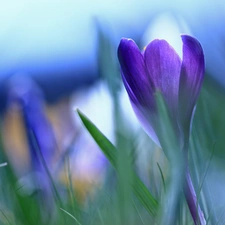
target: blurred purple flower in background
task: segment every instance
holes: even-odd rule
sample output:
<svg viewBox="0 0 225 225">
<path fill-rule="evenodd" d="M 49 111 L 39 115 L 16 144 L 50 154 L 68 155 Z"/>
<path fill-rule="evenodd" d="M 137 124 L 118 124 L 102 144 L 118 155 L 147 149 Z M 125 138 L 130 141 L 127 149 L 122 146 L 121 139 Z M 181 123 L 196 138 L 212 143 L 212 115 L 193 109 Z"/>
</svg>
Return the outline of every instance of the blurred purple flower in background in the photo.
<svg viewBox="0 0 225 225">
<path fill-rule="evenodd" d="M 16 77 L 11 80 L 9 92 L 10 101 L 17 103 L 21 109 L 22 117 L 25 128 L 30 158 L 31 158 L 31 168 L 32 172 L 34 172 L 37 183 L 34 185 L 38 185 L 38 188 L 44 188 L 49 187 L 49 183 L 46 168 L 44 168 L 44 164 L 46 164 L 48 170 L 52 172 L 54 167 L 53 162 L 54 156 L 56 155 L 57 149 L 55 137 L 51 126 L 49 122 L 45 113 L 44 100 L 41 91 L 35 83 L 29 78 Z"/>
<path fill-rule="evenodd" d="M 135 112 L 140 121 L 147 132 L 157 144 L 161 144 L 156 132 L 155 122 L 153 120 L 154 116 L 157 112 L 156 104 L 154 94 L 156 91 L 160 91 L 168 108 L 176 134 L 184 141 L 184 134 L 187 135 L 185 138 L 189 138 L 190 123 L 198 95 L 200 90 L 204 75 L 204 58 L 201 46 L 197 40 L 187 35 L 182 35 L 183 47 L 183 59 L 181 60 L 179 56 L 169 44 L 164 40 L 153 40 L 142 53 L 132 39 L 122 39 L 118 49 L 118 57 L 120 62 L 122 73 L 122 78 Z"/>
</svg>

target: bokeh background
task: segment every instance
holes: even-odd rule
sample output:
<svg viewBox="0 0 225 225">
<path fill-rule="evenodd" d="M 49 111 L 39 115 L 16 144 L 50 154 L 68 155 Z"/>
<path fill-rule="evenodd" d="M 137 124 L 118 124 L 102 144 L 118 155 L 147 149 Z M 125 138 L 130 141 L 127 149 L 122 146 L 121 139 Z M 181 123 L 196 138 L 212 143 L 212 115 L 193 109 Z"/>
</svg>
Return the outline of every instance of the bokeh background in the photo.
<svg viewBox="0 0 225 225">
<path fill-rule="evenodd" d="M 77 108 L 84 112 L 112 143 L 118 145 L 118 111 L 122 119 L 123 135 L 124 139 L 129 139 L 132 147 L 132 155 L 135 159 L 135 167 L 143 181 L 156 195 L 160 195 L 160 176 L 156 162 L 160 165 L 166 177 L 168 163 L 160 149 L 145 135 L 135 117 L 121 82 L 119 64 L 117 58 L 117 48 L 121 37 L 133 38 L 142 50 L 153 38 L 165 38 L 181 54 L 181 45 L 180 34 L 185 33 L 196 37 L 202 45 L 205 54 L 206 68 L 206 76 L 194 119 L 190 155 L 196 186 L 204 191 L 204 204 L 214 206 L 207 210 L 214 213 L 214 220 L 223 224 L 225 196 L 224 190 L 225 182 L 225 138 L 225 114 L 225 4 L 224 0 L 210 1 L 190 1 L 112 0 L 103 1 L 55 0 L 41 0 L 37 1 L 21 0 L 19 1 L 0 1 L 0 94 L 1 156 L 0 161 L 4 178 L 1 182 L 2 190 L 7 179 L 5 171 L 7 166 L 12 169 L 21 196 L 31 196 L 39 190 L 45 190 L 46 207 L 51 208 L 52 201 L 43 166 L 34 150 L 30 128 L 34 129 L 36 139 L 40 139 L 40 148 L 44 149 L 43 155 L 51 174 L 64 196 L 65 188 L 69 186 L 67 172 L 69 167 L 71 182 L 79 200 L 83 204 L 102 189 L 106 183 L 113 188 L 114 182 L 114 173 L 111 169 L 108 161 L 83 126 L 77 114 Z M 2 213 L 0 219 L 4 225 L 7 217 L 14 225 L 15 217 L 12 205 L 16 205 L 14 197 L 8 205 L 9 197 L 1 202 Z M 47 224 L 48 218 L 42 215 L 42 224 Z M 1 190 L 0 199 L 5 192 Z M 20 220 L 19 224 L 25 224 Z"/>
</svg>

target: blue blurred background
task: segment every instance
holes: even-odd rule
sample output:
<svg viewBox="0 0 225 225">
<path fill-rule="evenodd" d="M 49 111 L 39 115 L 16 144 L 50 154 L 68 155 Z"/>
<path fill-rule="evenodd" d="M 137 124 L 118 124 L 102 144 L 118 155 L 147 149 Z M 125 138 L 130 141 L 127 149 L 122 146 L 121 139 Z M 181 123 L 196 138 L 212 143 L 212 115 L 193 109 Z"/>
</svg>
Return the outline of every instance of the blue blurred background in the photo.
<svg viewBox="0 0 225 225">
<path fill-rule="evenodd" d="M 113 97 L 119 93 L 120 105 L 131 130 L 139 130 L 139 126 L 131 108 L 126 94 L 121 84 L 119 67 L 117 59 L 117 47 L 122 37 L 133 38 L 142 49 L 154 38 L 166 38 L 180 54 L 181 50 L 180 33 L 186 33 L 197 38 L 202 45 L 205 54 L 206 66 L 206 76 L 205 83 L 210 85 L 206 92 L 215 98 L 210 100 L 215 103 L 212 108 L 212 120 L 214 125 L 225 124 L 221 110 L 217 104 L 224 104 L 225 74 L 225 4 L 223 0 L 212 1 L 202 0 L 196 1 L 192 0 L 186 1 L 170 0 L 172 1 L 134 0 L 81 1 L 77 0 L 46 0 L 32 1 L 28 0 L 12 1 L 6 1 L 0 0 L 0 99 L 1 127 L 4 147 L 19 177 L 27 176 L 29 170 L 37 170 L 32 167 L 32 154 L 27 135 L 27 124 L 35 124 L 34 120 L 44 121 L 38 129 L 43 136 L 47 136 L 52 132 L 54 137 L 51 143 L 55 150 L 51 160 L 58 163 L 50 168 L 54 173 L 61 170 L 62 158 L 67 154 L 75 153 L 72 159 L 71 168 L 76 173 L 74 177 L 78 188 L 85 197 L 84 183 L 88 182 L 87 189 L 94 180 L 99 182 L 104 174 L 107 161 L 91 139 L 82 128 L 75 109 L 80 108 L 101 130 L 111 141 L 115 143 L 113 112 Z M 223 128 L 213 131 L 209 132 L 210 147 L 214 137 L 219 146 L 224 146 Z M 24 120 L 27 108 L 32 112 L 39 112 L 34 117 Z M 196 115 L 196 121 L 202 121 L 201 112 Z M 225 157 L 221 147 L 216 154 Z M 225 176 L 217 173 L 218 179 Z M 212 171 L 212 185 L 215 177 Z M 145 159 L 145 153 L 140 161 Z M 20 104 L 14 103 L 19 99 Z M 219 193 L 223 189 L 218 187 Z M 217 103 L 214 99 L 219 99 Z M 29 123 L 24 121 L 29 119 Z"/>
<path fill-rule="evenodd" d="M 116 48 L 121 37 L 129 37 L 134 39 L 139 42 L 144 34 L 147 27 L 154 23 L 160 15 L 166 13 L 176 21 L 179 28 L 180 33 L 188 32 L 199 39 L 203 46 L 205 52 L 207 69 L 213 78 L 222 85 L 225 86 L 224 72 L 224 29 L 225 6 L 224 1 L 183 1 L 149 1 L 145 0 L 139 1 L 132 0 L 126 1 L 113 0 L 103 1 L 74 1 L 70 0 L 62 1 L 29 1 L 24 0 L 15 2 L 9 1 L 1 1 L 0 14 L 0 51 L 1 55 L 0 66 L 0 86 L 2 107 L 4 107 L 6 86 L 4 86 L 10 77 L 17 73 L 26 73 L 37 81 L 43 90 L 46 98 L 50 101 L 56 101 L 62 97 L 83 86 L 91 84 L 99 78 L 98 55 L 98 25 L 104 28 L 104 31 L 115 48 L 113 53 L 116 58 Z M 166 27 L 162 25 L 160 29 L 170 32 L 170 27 Z"/>
</svg>

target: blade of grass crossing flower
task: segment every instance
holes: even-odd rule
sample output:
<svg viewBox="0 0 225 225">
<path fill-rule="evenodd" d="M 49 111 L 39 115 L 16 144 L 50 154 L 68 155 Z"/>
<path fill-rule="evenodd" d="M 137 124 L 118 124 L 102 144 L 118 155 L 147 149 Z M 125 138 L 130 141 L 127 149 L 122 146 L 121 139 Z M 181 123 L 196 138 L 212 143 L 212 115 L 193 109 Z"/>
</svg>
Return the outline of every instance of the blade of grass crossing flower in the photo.
<svg viewBox="0 0 225 225">
<path fill-rule="evenodd" d="M 163 202 L 165 202 L 162 207 L 160 218 L 161 224 L 174 225 L 177 219 L 177 214 L 176 212 L 179 207 L 179 203 L 181 199 L 181 186 L 179 186 L 183 183 L 184 171 L 184 167 L 183 158 L 179 146 L 177 137 L 175 134 L 175 129 L 171 121 L 171 118 L 163 97 L 160 92 L 155 92 L 155 98 L 157 105 L 158 114 L 160 115 L 160 119 L 156 120 L 156 127 L 161 146 L 165 154 L 169 160 L 171 166 L 170 171 L 170 184 L 165 194 Z"/>
<path fill-rule="evenodd" d="M 112 165 L 112 166 L 116 168 L 116 153 L 117 149 L 116 148 L 99 130 L 78 108 L 77 110 L 78 114 L 84 125 L 88 131 L 94 139 L 100 148 L 108 159 Z M 134 172 L 133 175 L 133 181 L 132 188 L 134 193 L 152 217 L 155 218 L 157 214 L 158 204 L 157 200 L 152 195 L 147 188 L 140 179 Z"/>
</svg>

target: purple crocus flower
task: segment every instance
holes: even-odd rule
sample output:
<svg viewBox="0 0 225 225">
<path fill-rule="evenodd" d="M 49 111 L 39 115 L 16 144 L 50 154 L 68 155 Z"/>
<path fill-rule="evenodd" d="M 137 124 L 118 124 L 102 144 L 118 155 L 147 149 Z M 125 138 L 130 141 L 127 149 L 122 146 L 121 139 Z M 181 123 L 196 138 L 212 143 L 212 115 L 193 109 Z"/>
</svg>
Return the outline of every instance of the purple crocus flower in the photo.
<svg viewBox="0 0 225 225">
<path fill-rule="evenodd" d="M 151 138 L 159 145 L 161 145 L 162 139 L 158 125 L 161 118 L 157 108 L 157 103 L 155 97 L 155 92 L 160 92 L 163 98 L 172 122 L 172 126 L 184 155 L 184 169 L 185 176 L 183 184 L 184 193 L 192 216 L 195 224 L 205 224 L 204 216 L 198 203 L 189 172 L 188 166 L 187 155 L 189 136 L 192 120 L 197 99 L 200 91 L 204 76 L 204 57 L 202 48 L 199 42 L 193 37 L 186 35 L 182 35 L 183 49 L 183 56 L 182 60 L 172 47 L 164 40 L 155 40 L 151 41 L 142 53 L 133 40 L 124 38 L 122 39 L 118 48 L 118 56 L 121 67 L 122 79 L 129 96 L 131 103 L 136 114 L 142 125 Z"/>
<path fill-rule="evenodd" d="M 52 172 L 54 167 L 53 162 L 54 155 L 56 151 L 56 142 L 54 134 L 51 126 L 45 114 L 44 109 L 44 101 L 43 96 L 41 91 L 34 81 L 28 78 L 29 77 L 14 77 L 10 82 L 10 89 L 9 93 L 11 101 L 16 101 L 19 105 L 21 107 L 21 111 L 24 124 L 25 127 L 31 160 L 32 172 L 38 175 L 35 179 L 38 180 L 37 183 L 39 185 L 44 189 L 49 188 L 49 179 L 44 163 L 50 172 Z"/>
<path fill-rule="evenodd" d="M 154 94 L 156 91 L 160 91 L 164 99 L 172 119 L 175 131 L 181 139 L 187 141 L 189 135 L 191 120 L 196 102 L 202 83 L 204 75 L 204 55 L 200 44 L 195 38 L 186 35 L 182 35 L 183 47 L 183 59 L 181 60 L 179 56 L 171 46 L 164 40 L 153 40 L 142 53 L 133 40 L 124 38 L 122 39 L 118 48 L 118 56 L 121 67 L 123 81 L 135 112 L 142 125 L 146 131 L 155 142 L 160 145 L 154 121 L 157 114 L 157 109 Z"/>
</svg>

